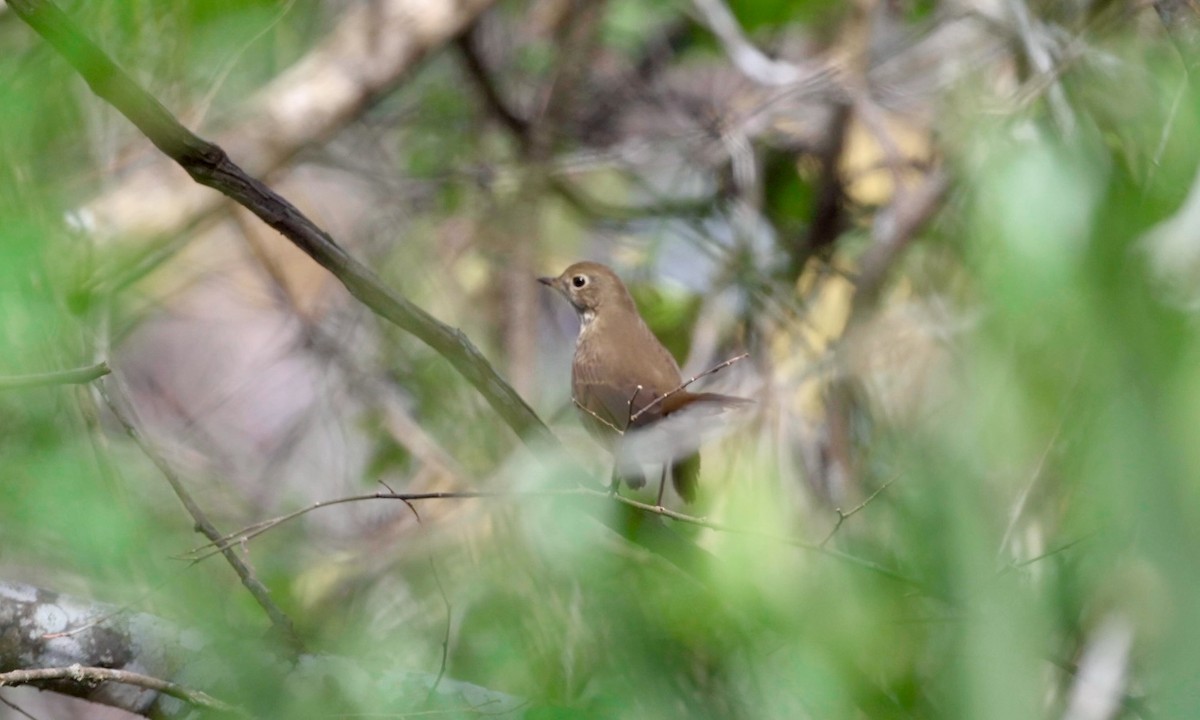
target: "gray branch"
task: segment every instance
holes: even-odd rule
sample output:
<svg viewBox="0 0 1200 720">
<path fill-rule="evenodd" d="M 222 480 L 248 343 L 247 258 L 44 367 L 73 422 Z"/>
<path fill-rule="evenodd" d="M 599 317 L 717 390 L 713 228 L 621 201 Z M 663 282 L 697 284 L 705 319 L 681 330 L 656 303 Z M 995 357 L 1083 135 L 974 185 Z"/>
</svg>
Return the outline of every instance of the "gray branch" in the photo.
<svg viewBox="0 0 1200 720">
<path fill-rule="evenodd" d="M 197 708 L 228 707 L 208 694 L 220 695 L 220 688 L 236 687 L 239 666 L 212 646 L 203 632 L 180 628 L 156 616 L 56 593 L 24 584 L 0 581 L 0 684 L 27 684 L 149 717 L 189 717 Z M 257 668 L 280 673 L 283 692 L 312 693 L 317 687 L 324 696 L 360 703 L 348 712 L 358 712 L 371 707 L 454 708 L 464 714 L 478 713 L 505 720 L 523 717 L 528 701 L 475 685 L 426 673 L 392 668 L 365 668 L 355 659 L 325 655 L 304 655 L 296 665 L 274 659 L 257 644 L 246 647 L 240 657 Z"/>
</svg>

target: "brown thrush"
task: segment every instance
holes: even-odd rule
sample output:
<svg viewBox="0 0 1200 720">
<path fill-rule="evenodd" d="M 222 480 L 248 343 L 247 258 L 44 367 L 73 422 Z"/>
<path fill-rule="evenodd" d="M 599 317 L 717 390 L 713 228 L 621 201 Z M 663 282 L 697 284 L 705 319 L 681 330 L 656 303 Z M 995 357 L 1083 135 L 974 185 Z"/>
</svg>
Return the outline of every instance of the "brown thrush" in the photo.
<svg viewBox="0 0 1200 720">
<path fill-rule="evenodd" d="M 621 475 L 630 488 L 641 488 L 645 483 L 644 475 L 621 465 L 621 450 L 633 430 L 649 429 L 683 408 L 699 404 L 726 407 L 751 402 L 745 399 L 711 393 L 694 393 L 681 389 L 683 382 L 678 363 L 644 323 L 626 287 L 611 269 L 594 261 L 571 264 L 558 278 L 539 277 L 538 281 L 561 292 L 579 314 L 580 328 L 572 367 L 572 393 L 586 429 L 617 458 L 612 489 Z M 700 460 L 693 447 L 673 450 L 670 443 L 654 441 L 642 444 L 635 462 L 663 463 L 663 482 L 670 473 L 674 489 L 686 503 L 695 499 Z M 647 445 L 659 445 L 653 450 L 647 458 Z M 658 502 L 661 507 L 663 488 L 660 484 Z"/>
</svg>

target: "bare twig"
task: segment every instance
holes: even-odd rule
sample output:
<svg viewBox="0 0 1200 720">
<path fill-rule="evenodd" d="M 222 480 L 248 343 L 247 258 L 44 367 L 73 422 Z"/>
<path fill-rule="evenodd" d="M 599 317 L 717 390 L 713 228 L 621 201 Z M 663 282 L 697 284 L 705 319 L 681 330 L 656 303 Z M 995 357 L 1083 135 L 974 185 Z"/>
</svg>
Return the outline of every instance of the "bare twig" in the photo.
<svg viewBox="0 0 1200 720">
<path fill-rule="evenodd" d="M 89 383 L 110 373 L 111 370 L 107 363 L 101 362 L 92 366 L 62 371 L 16 376 L 0 377 L 0 390 Z"/>
<path fill-rule="evenodd" d="M 637 397 L 644 388 L 641 384 L 636 386 L 634 393 L 630 397 L 627 407 L 627 413 L 626 428 L 630 427 L 634 420 L 634 412 L 633 407 Z"/>
<path fill-rule="evenodd" d="M 699 380 L 716 373 L 736 363 L 749 357 L 749 353 L 743 353 L 688 379 L 675 388 L 654 399 L 632 416 L 630 420 L 631 424 L 648 411 L 660 405 L 668 398 L 684 390 L 689 386 Z"/>
<path fill-rule="evenodd" d="M 101 394 L 110 410 L 129 436 L 160 471 L 195 523 L 196 530 L 208 537 L 210 541 L 217 542 L 223 537 L 189 493 L 182 480 L 162 455 L 150 444 L 121 406 L 101 386 Z M 243 584 L 266 613 L 276 630 L 295 652 L 302 652 L 303 645 L 290 619 L 272 600 L 267 589 L 257 578 L 249 567 L 233 549 L 227 545 L 219 549 Z"/>
<path fill-rule="evenodd" d="M 442 653 L 438 672 L 430 688 L 426 698 L 427 704 L 434 696 L 438 687 L 445 675 L 447 665 L 453 616 L 452 607 L 445 589 L 433 553 L 429 551 L 428 560 L 437 589 L 446 613 L 446 620 L 444 634 L 442 640 Z"/>
<path fill-rule="evenodd" d="M 847 519 L 862 510 L 886 489 L 894 483 L 898 478 L 898 476 L 889 480 L 878 488 L 873 492 L 859 504 L 850 510 L 845 512 L 839 507 L 834 509 L 838 517 L 835 525 L 824 539 L 819 543 L 819 547 L 824 548 L 837 532 L 845 521 Z"/>
<path fill-rule="evenodd" d="M 462 491 L 458 492 L 433 492 L 411 493 L 378 492 L 345 497 L 326 501 L 318 501 L 292 512 L 258 522 L 226 535 L 214 538 L 210 538 L 210 542 L 192 549 L 178 557 L 194 563 L 252 539 L 284 523 L 319 509 L 349 503 L 380 499 L 400 500 L 406 502 L 436 499 L 502 498 L 523 495 L 519 493 L 499 491 Z M 573 493 L 573 489 L 524 494 L 540 495 Z"/>
<path fill-rule="evenodd" d="M 596 413 L 579 402 L 576 398 L 572 397 L 572 401 L 577 407 L 608 427 L 619 435 L 623 435 L 625 431 L 600 416 Z"/>
<path fill-rule="evenodd" d="M 1088 534 L 1062 544 L 1052 549 L 1033 557 L 1017 562 L 1012 563 L 1009 567 L 1019 569 L 1033 564 L 1057 555 L 1070 549 L 1090 539 L 1092 534 Z"/>
<path fill-rule="evenodd" d="M 66 667 L 16 670 L 0 674 L 0 686 L 38 685 L 51 681 L 69 681 L 74 683 L 91 685 L 107 682 L 115 682 L 135 686 L 165 694 L 198 707 L 216 710 L 249 718 L 247 713 L 204 692 L 188 688 L 179 684 L 158 678 L 130 671 L 74 664 Z"/>
<path fill-rule="evenodd" d="M 823 547 L 810 542 L 763 531 L 739 527 L 713 521 L 706 518 L 688 515 L 665 507 L 647 504 L 618 495 L 611 495 L 605 492 L 581 488 L 576 493 L 597 497 L 609 498 L 646 512 L 666 517 L 681 522 L 720 532 L 755 537 L 820 553 L 877 573 L 894 580 L 915 586 L 920 585 L 916 581 L 873 561 Z"/>
<path fill-rule="evenodd" d="M 317 502 L 293 512 L 260 522 L 187 552 L 183 557 L 198 562 L 225 548 L 250 540 L 286 522 L 318 509 L 346 503 L 388 499 L 406 502 L 439 499 L 511 498 L 517 499 L 581 496 L 592 498 L 611 499 L 642 511 L 716 531 L 755 537 L 823 554 L 915 586 L 917 582 L 877 563 L 796 538 L 721 523 L 683 513 L 659 506 L 651 505 L 607 492 L 583 487 L 569 489 L 556 489 L 540 491 L 482 491 L 405 493 L 372 493 L 346 497 L 328 501 Z M 861 505 L 846 515 L 851 515 L 861 509 Z"/>
</svg>

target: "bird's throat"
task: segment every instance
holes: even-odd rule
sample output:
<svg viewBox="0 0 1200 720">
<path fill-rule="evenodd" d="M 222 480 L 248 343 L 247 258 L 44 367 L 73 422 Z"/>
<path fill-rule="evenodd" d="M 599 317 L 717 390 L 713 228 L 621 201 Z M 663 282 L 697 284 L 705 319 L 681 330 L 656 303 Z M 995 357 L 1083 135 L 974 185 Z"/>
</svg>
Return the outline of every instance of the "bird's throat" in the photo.
<svg viewBox="0 0 1200 720">
<path fill-rule="evenodd" d="M 577 338 L 577 344 L 582 343 L 591 332 L 593 330 L 596 318 L 596 314 L 595 310 L 589 309 L 581 311 L 579 315 L 580 321 L 580 325 L 579 334 Z"/>
</svg>

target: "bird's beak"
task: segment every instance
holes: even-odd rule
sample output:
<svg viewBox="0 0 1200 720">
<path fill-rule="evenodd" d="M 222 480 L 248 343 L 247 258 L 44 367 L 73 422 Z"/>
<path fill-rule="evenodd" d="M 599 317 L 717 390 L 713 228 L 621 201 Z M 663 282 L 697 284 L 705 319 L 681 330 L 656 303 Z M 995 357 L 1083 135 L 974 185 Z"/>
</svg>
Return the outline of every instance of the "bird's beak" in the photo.
<svg viewBox="0 0 1200 720">
<path fill-rule="evenodd" d="M 536 279 L 540 283 L 549 287 L 556 287 L 556 278 L 550 277 L 540 277 Z"/>
</svg>

